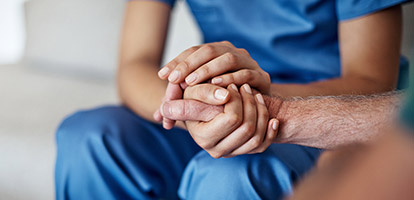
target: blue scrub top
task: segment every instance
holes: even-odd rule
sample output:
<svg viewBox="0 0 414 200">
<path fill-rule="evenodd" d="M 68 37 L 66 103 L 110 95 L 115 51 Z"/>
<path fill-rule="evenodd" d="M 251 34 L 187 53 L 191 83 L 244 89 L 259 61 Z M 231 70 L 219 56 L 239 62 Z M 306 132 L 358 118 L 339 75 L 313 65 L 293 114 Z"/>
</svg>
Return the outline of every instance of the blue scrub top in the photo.
<svg viewBox="0 0 414 200">
<path fill-rule="evenodd" d="M 338 22 L 361 16 L 402 3 L 410 0 L 259 0 L 186 0 L 199 25 L 206 43 L 227 40 L 239 48 L 245 48 L 258 63 L 262 69 L 269 73 L 273 82 L 284 83 L 307 83 L 315 81 L 339 77 L 341 72 L 340 67 L 340 58 L 338 40 Z M 176 0 L 158 0 L 173 6 Z"/>
</svg>

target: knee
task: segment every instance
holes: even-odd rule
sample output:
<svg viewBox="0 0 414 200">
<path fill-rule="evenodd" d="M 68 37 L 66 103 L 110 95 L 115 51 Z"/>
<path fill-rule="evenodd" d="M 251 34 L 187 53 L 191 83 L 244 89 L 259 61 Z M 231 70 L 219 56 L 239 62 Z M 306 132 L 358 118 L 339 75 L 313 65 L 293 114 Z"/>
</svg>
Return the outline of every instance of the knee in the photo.
<svg viewBox="0 0 414 200">
<path fill-rule="evenodd" d="M 182 198 L 189 199 L 202 199 L 215 198 L 210 195 L 223 195 L 227 196 L 231 199 L 245 198 L 254 199 L 272 199 L 291 192 L 291 174 L 285 164 L 275 157 L 267 154 L 244 155 L 231 158 L 225 158 L 215 159 L 211 157 L 204 150 L 192 159 L 185 171 L 180 188 L 180 194 Z"/>
<path fill-rule="evenodd" d="M 77 147 L 89 139 L 99 137 L 97 138 L 101 138 L 105 136 L 105 134 L 111 134 L 115 132 L 110 129 L 115 129 L 120 123 L 124 117 L 123 116 L 127 115 L 130 111 L 123 107 L 109 106 L 90 110 L 80 111 L 70 115 L 64 119 L 58 128 L 56 134 L 56 140 L 58 147 L 58 149 L 67 147 L 72 148 Z"/>
</svg>

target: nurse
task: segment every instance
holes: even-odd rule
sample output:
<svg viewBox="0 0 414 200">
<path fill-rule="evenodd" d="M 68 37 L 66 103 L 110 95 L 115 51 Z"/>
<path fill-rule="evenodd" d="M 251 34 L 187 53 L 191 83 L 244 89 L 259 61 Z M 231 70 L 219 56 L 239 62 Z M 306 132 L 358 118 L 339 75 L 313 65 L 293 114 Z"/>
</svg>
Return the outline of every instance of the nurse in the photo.
<svg viewBox="0 0 414 200">
<path fill-rule="evenodd" d="M 66 118 L 57 131 L 56 191 L 57 199 L 258 199 L 277 199 L 291 192 L 293 183 L 312 167 L 319 154 L 319 149 L 291 144 L 272 144 L 261 154 L 243 155 L 226 159 L 214 159 L 195 142 L 193 137 L 185 130 L 186 126 L 181 121 L 168 132 L 153 120 L 153 114 L 159 107 L 165 95 L 167 81 L 159 79 L 158 73 L 164 47 L 173 0 L 131 1 L 127 3 L 122 38 L 118 80 L 119 94 L 124 106 L 111 106 L 78 112 Z M 226 86 L 229 82 L 226 76 L 230 71 L 235 77 L 233 83 L 239 86 L 247 83 L 265 95 L 285 97 L 321 95 L 364 94 L 388 91 L 394 88 L 397 80 L 400 51 L 401 25 L 401 4 L 404 0 L 329 1 L 317 0 L 295 1 L 252 1 L 244 0 L 212 1 L 188 0 L 189 5 L 203 33 L 205 45 L 191 48 L 181 54 L 160 71 L 161 78 L 177 83 L 184 81 L 194 85 L 213 77 L 220 78 L 223 82 L 208 86 L 222 92 L 217 104 L 225 104 L 229 99 L 229 95 L 249 95 L 248 85 L 236 93 Z M 224 70 L 212 73 L 218 63 L 225 63 L 228 58 L 239 61 L 227 66 L 223 65 Z M 254 83 L 247 80 L 243 70 L 256 74 L 259 81 Z M 191 170 L 180 180 L 186 167 Z M 217 127 L 227 128 L 224 120 Z M 198 70 L 195 81 L 190 75 Z M 260 105 L 257 97 L 257 112 Z M 197 180 L 191 179 L 192 173 Z"/>
</svg>

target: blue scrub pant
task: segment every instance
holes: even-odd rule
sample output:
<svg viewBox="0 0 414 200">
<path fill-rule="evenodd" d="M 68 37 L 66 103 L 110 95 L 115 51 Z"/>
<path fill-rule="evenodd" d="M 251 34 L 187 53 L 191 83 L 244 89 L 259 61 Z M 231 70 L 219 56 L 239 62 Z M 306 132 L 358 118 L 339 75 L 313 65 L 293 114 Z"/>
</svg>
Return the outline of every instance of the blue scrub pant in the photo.
<svg viewBox="0 0 414 200">
<path fill-rule="evenodd" d="M 197 145 L 186 131 L 177 128 L 167 131 L 159 125 L 144 120 L 125 107 L 117 106 L 110 106 L 75 113 L 64 120 L 57 131 L 57 156 L 55 176 L 57 199 L 101 199 L 198 199 L 277 199 L 292 192 L 292 184 L 311 168 L 320 153 L 319 149 L 289 144 L 273 144 L 263 154 L 245 155 L 229 158 L 214 159 L 201 149 Z"/>
</svg>

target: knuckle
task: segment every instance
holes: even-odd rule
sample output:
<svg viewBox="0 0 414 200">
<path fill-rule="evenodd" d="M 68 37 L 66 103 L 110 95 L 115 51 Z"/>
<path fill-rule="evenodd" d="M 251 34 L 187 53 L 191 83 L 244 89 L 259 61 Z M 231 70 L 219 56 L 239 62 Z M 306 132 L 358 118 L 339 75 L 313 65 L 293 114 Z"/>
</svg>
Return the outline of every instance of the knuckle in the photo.
<svg viewBox="0 0 414 200">
<path fill-rule="evenodd" d="M 212 67 L 214 66 L 212 66 L 207 64 L 202 67 L 200 68 L 199 69 L 198 71 L 200 75 L 206 75 L 210 74 L 210 69 L 208 68 Z"/>
<path fill-rule="evenodd" d="M 210 56 L 212 56 L 216 55 L 216 50 L 214 45 L 210 44 L 207 44 L 203 46 L 203 50 L 205 53 L 206 54 Z"/>
<path fill-rule="evenodd" d="M 256 137 L 252 139 L 251 144 L 252 148 L 256 148 L 260 146 L 261 144 L 261 138 L 257 137 Z"/>
<path fill-rule="evenodd" d="M 197 51 L 199 47 L 195 46 L 193 46 L 189 48 L 188 51 L 190 53 L 192 53 L 196 51 L 196 49 Z"/>
<path fill-rule="evenodd" d="M 208 149 L 213 147 L 215 145 L 213 144 L 209 141 L 204 139 L 199 139 L 198 142 L 197 142 L 200 147 L 204 149 Z"/>
<path fill-rule="evenodd" d="M 230 83 L 235 83 L 235 76 L 232 74 L 230 74 L 229 77 Z"/>
<path fill-rule="evenodd" d="M 226 40 L 224 41 L 223 41 L 220 43 L 227 45 L 231 45 L 233 44 Z"/>
<path fill-rule="evenodd" d="M 249 55 L 249 54 L 247 50 L 243 48 L 239 48 L 238 51 L 243 54 L 248 55 Z"/>
<path fill-rule="evenodd" d="M 264 71 L 263 72 L 263 76 L 264 76 L 266 81 L 268 82 L 272 81 L 271 80 L 269 73 L 268 73 Z"/>
<path fill-rule="evenodd" d="M 243 72 L 242 72 L 244 77 L 248 82 L 253 80 L 254 78 L 253 72 L 250 70 L 243 70 Z"/>
<path fill-rule="evenodd" d="M 166 65 L 168 67 L 166 68 L 172 69 L 176 68 L 174 67 L 178 65 L 178 63 L 176 59 L 175 59 L 171 61 Z"/>
<path fill-rule="evenodd" d="M 237 56 L 234 54 L 230 52 L 228 52 L 224 54 L 226 61 L 230 66 L 234 66 L 237 62 Z"/>
<path fill-rule="evenodd" d="M 255 131 L 255 126 L 251 123 L 246 123 L 240 128 L 242 128 L 242 132 L 243 131 L 245 136 L 250 138 L 251 137 L 254 135 Z"/>
<path fill-rule="evenodd" d="M 255 153 L 262 153 L 267 149 L 265 148 L 257 148 L 259 149 L 255 150 Z"/>
<path fill-rule="evenodd" d="M 188 61 L 189 60 L 185 60 L 181 62 L 180 65 L 177 66 L 177 70 L 184 71 L 189 71 L 190 69 L 190 65 Z"/>
<path fill-rule="evenodd" d="M 241 116 L 238 115 L 234 113 L 235 114 L 230 114 L 228 118 L 226 119 L 225 123 L 229 125 L 229 126 L 233 128 L 236 127 L 240 126 L 240 125 L 242 121 Z"/>
<path fill-rule="evenodd" d="M 223 152 L 217 151 L 212 151 L 208 153 L 214 158 L 217 159 L 217 158 L 221 158 L 223 156 Z"/>
</svg>

